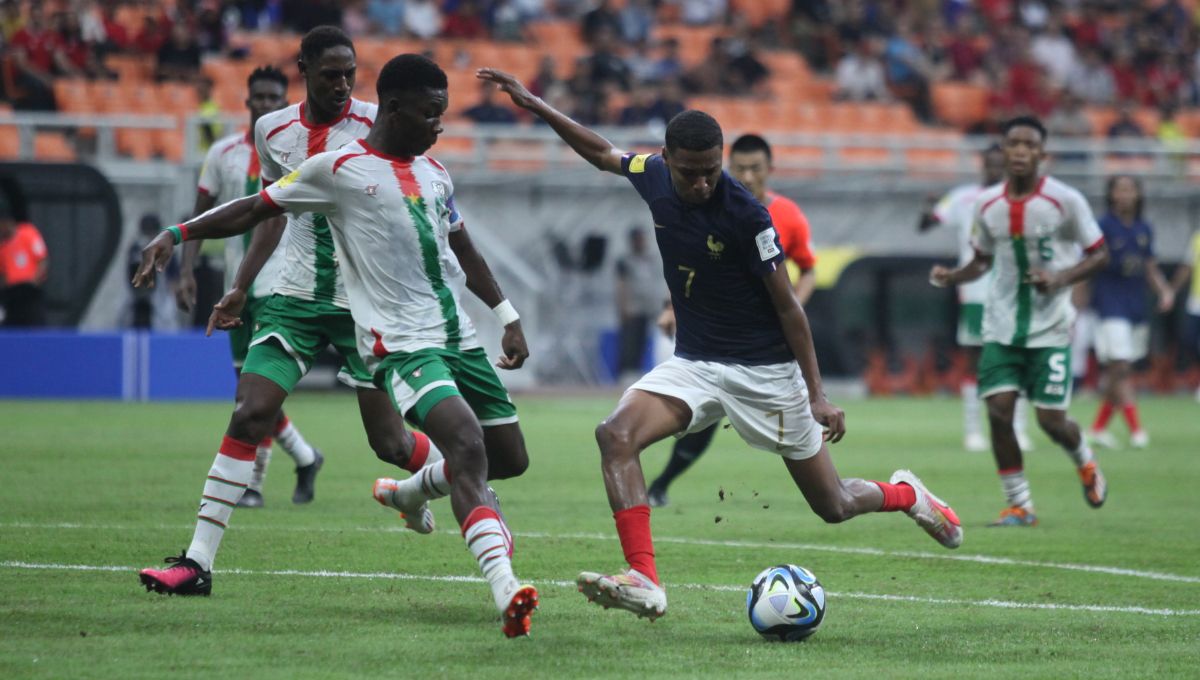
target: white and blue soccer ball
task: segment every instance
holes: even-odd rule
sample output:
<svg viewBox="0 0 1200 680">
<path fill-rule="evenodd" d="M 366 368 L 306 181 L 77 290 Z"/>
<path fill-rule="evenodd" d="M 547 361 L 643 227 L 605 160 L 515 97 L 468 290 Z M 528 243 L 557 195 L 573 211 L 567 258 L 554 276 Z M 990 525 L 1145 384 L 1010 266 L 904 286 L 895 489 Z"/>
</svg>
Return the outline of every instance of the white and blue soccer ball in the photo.
<svg viewBox="0 0 1200 680">
<path fill-rule="evenodd" d="M 768 640 L 789 641 L 804 640 L 815 632 L 823 620 L 825 612 L 825 592 L 815 576 L 803 567 L 785 564 L 771 567 L 764 570 L 755 578 L 747 594 L 747 608 L 749 619 L 755 630 Z"/>
</svg>

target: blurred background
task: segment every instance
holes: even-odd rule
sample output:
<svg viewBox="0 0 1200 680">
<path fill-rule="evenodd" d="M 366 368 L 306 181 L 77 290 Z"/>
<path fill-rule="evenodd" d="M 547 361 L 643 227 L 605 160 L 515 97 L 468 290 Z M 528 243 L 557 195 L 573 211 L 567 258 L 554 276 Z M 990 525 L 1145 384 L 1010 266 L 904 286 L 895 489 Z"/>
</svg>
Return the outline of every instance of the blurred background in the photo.
<svg viewBox="0 0 1200 680">
<path fill-rule="evenodd" d="M 0 341 L 0 396 L 227 399 L 234 389 L 227 342 L 198 332 L 222 292 L 221 243 L 207 243 L 198 269 L 199 305 L 191 316 L 175 309 L 171 268 L 155 292 L 134 292 L 127 283 L 140 247 L 161 228 L 189 217 L 204 152 L 214 140 L 246 126 L 246 78 L 258 65 L 276 65 L 289 76 L 291 103 L 305 97 L 296 66 L 300 35 L 318 24 L 338 24 L 356 40 L 359 99 L 373 101 L 376 73 L 397 52 L 427 52 L 450 74 L 450 119 L 433 155 L 455 176 L 457 204 L 524 321 L 533 356 L 525 371 L 505 376 L 516 389 L 605 386 L 626 381 L 655 362 L 656 331 L 647 330 L 640 359 L 622 362 L 620 328 L 632 295 L 643 310 L 660 307 L 666 287 L 638 283 L 637 267 L 654 248 L 649 212 L 623 179 L 595 172 L 554 135 L 478 84 L 473 70 L 486 65 L 515 73 L 544 99 L 628 149 L 657 151 L 667 119 L 687 107 L 714 114 L 730 142 L 743 132 L 761 133 L 775 149 L 771 189 L 798 202 L 809 220 L 816 253 L 816 291 L 808 305 L 823 371 L 845 388 L 872 394 L 956 392 L 966 366 L 954 343 L 956 293 L 927 285 L 930 264 L 956 260 L 957 236 L 952 228 L 917 229 L 932 202 L 954 186 L 980 180 L 980 151 L 995 142 L 1000 122 L 1018 113 L 1036 113 L 1050 130 L 1048 171 L 1085 192 L 1099 216 L 1106 179 L 1119 172 L 1141 178 L 1159 262 L 1168 277 L 1186 260 L 1200 211 L 1200 29 L 1200 1 L 1180 0 L 261 0 L 93 1 L 0 1 L 0 185 L 5 223 L 36 226 L 46 251 L 20 280 L 5 274 L 6 310 L 21 286 L 37 298 L 36 315 L 7 313 Z M 1163 392 L 1192 391 L 1200 382 L 1195 339 L 1186 332 L 1200 317 L 1181 294 L 1173 312 L 1153 318 L 1150 358 L 1138 364 L 1138 387 Z M 302 383 L 315 389 L 333 386 L 333 360 Z M 498 332 L 490 312 L 471 308 L 492 348 Z M 1096 379 L 1094 361 L 1084 354 L 1076 373 L 1086 387 Z"/>
</svg>

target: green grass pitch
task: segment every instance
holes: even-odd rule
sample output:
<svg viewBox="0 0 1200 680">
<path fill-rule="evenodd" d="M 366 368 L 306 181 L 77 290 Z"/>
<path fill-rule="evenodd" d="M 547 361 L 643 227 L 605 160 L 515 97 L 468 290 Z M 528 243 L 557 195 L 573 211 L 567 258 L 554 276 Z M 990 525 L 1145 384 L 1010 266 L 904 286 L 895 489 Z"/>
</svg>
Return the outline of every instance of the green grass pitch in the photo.
<svg viewBox="0 0 1200 680">
<path fill-rule="evenodd" d="M 313 505 L 291 506 L 291 461 L 277 448 L 262 510 L 237 510 L 216 563 L 213 597 L 169 598 L 144 592 L 134 573 L 187 546 L 202 482 L 227 421 L 229 404 L 0 403 L 0 678 L 613 677 L 1197 677 L 1200 660 L 1200 406 L 1191 400 L 1146 399 L 1141 410 L 1154 444 L 1146 451 L 1099 452 L 1111 489 L 1107 506 L 1088 509 L 1067 457 L 1040 434 L 1026 464 L 1042 524 L 1034 529 L 984 529 L 1004 504 L 990 456 L 960 451 L 959 403 L 949 399 L 844 402 L 850 434 L 832 452 L 842 475 L 885 480 L 895 468 L 910 467 L 956 508 L 966 526 L 964 545 L 946 552 L 902 514 L 871 515 L 829 527 L 812 514 L 774 456 L 752 450 L 723 430 L 713 450 L 671 489 L 671 505 L 653 513 L 659 569 L 669 593 L 669 614 L 653 624 L 587 604 L 570 583 L 580 570 L 613 570 L 623 565 L 601 480 L 592 430 L 616 398 L 517 398 L 533 464 L 525 477 L 496 484 L 517 543 L 516 572 L 539 587 L 543 600 L 529 639 L 507 640 L 445 501 L 435 504 L 440 530 L 430 537 L 400 531 L 400 520 L 370 499 L 373 478 L 393 472 L 369 452 L 350 394 L 300 395 L 286 406 L 294 421 L 327 458 Z M 787 561 L 811 568 L 830 593 L 825 623 L 814 637 L 801 644 L 765 643 L 750 628 L 744 611 L 745 587 L 762 568 Z M 663 443 L 644 454 L 648 476 L 660 470 L 668 449 Z M 1071 411 L 1088 422 L 1096 402 L 1081 398 Z"/>
</svg>

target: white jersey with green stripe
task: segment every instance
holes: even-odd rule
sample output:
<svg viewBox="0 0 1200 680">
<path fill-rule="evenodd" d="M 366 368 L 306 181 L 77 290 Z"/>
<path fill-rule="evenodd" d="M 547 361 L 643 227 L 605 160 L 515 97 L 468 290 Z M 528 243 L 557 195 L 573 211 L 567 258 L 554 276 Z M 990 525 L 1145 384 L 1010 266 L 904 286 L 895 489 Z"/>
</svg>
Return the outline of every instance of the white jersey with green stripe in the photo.
<svg viewBox="0 0 1200 680">
<path fill-rule="evenodd" d="M 1039 293 L 1026 279 L 1030 271 L 1039 270 L 1054 272 L 1067 269 L 1079 262 L 1081 249 L 1089 252 L 1103 244 L 1103 235 L 1085 198 L 1079 191 L 1051 177 L 1040 178 L 1034 192 L 1019 201 L 1009 200 L 1006 182 L 983 190 L 976 202 L 973 245 L 980 253 L 993 256 L 993 272 L 990 279 L 983 324 L 983 341 L 1018 347 L 1055 347 L 1068 345 L 1075 311 L 1070 301 L 1070 288 L 1066 287 L 1048 294 Z"/>
<path fill-rule="evenodd" d="M 315 125 L 305 120 L 305 102 L 296 104 L 260 117 L 255 127 L 255 145 L 259 153 L 263 183 L 270 184 L 298 168 L 306 159 L 327 151 L 334 151 L 366 135 L 369 131 L 376 115 L 377 105 L 351 98 L 337 119 L 325 124 Z M 349 303 L 339 267 L 327 217 L 319 213 L 289 215 L 286 231 L 288 236 L 284 265 L 273 292 L 308 301 L 328 302 L 343 308 L 349 308 Z"/>
<path fill-rule="evenodd" d="M 963 265 L 972 260 L 974 256 L 974 249 L 971 243 L 973 224 L 973 210 L 976 200 L 985 187 L 980 184 L 967 184 L 954 188 L 939 200 L 933 209 L 932 213 L 939 223 L 953 228 L 957 234 L 959 249 L 959 266 Z M 982 304 L 986 298 L 988 285 L 987 277 L 958 286 L 959 300 L 962 304 Z"/>
<path fill-rule="evenodd" d="M 214 198 L 218 205 L 257 193 L 261 190 L 260 162 L 249 132 L 243 131 L 219 140 L 209 148 L 198 182 L 198 191 Z M 262 268 L 249 289 L 248 295 L 253 298 L 268 297 L 275 286 L 283 266 L 287 235 L 286 231 L 279 244 Z M 235 275 L 253 235 L 253 230 L 244 234 L 224 239 L 225 288 L 231 288 Z"/>
<path fill-rule="evenodd" d="M 465 275 L 448 242 L 449 234 L 464 227 L 453 203 L 453 182 L 444 167 L 431 157 L 398 158 L 381 153 L 361 140 L 338 151 L 320 154 L 263 191 L 264 200 L 291 213 L 319 212 L 328 216 L 342 265 L 352 314 L 359 329 L 359 350 L 369 362 L 397 352 L 412 352 L 423 349 L 473 349 L 479 347 L 474 326 L 461 305 L 461 292 L 465 287 Z"/>
</svg>

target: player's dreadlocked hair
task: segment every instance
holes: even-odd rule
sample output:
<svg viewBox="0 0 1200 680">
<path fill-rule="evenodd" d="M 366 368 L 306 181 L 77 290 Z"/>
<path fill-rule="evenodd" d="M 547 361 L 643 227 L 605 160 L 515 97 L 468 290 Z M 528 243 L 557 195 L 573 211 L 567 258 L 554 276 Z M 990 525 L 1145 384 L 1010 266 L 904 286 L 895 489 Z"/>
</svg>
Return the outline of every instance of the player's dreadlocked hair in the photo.
<svg viewBox="0 0 1200 680">
<path fill-rule="evenodd" d="M 318 60 L 324 51 L 333 47 L 344 46 L 350 49 L 352 53 L 356 53 L 352 40 L 341 28 L 330 25 L 321 25 L 310 30 L 301 41 L 300 50 L 301 59 L 306 63 L 312 63 Z"/>
<path fill-rule="evenodd" d="M 672 118 L 667 125 L 665 136 L 665 143 L 668 151 L 679 149 L 691 151 L 704 151 L 717 147 L 723 146 L 723 135 L 719 124 L 713 117 L 706 113 L 696 110 L 685 110 Z"/>
<path fill-rule="evenodd" d="M 248 76 L 247 83 L 248 88 L 256 82 L 262 80 L 278 83 L 286 90 L 288 86 L 288 80 L 286 75 L 278 69 L 272 66 L 259 66 Z"/>
<path fill-rule="evenodd" d="M 448 88 L 448 80 L 444 71 L 432 60 L 419 54 L 406 53 L 397 56 L 388 61 L 379 74 L 376 87 L 377 95 L 382 105 L 385 94 L 420 91 L 430 89 L 439 90 Z"/>
<path fill-rule="evenodd" d="M 744 134 L 736 139 L 733 143 L 730 149 L 730 153 L 746 153 L 763 152 L 766 156 L 768 162 L 772 161 L 772 153 L 771 148 L 767 141 L 762 136 L 755 134 Z"/>
<path fill-rule="evenodd" d="M 1045 127 L 1037 117 L 1029 115 L 1021 115 L 1008 120 L 1001 126 L 1001 135 L 1007 135 L 1010 130 L 1017 127 L 1028 127 L 1037 130 L 1039 133 L 1043 144 L 1048 140 L 1048 133 Z"/>
</svg>

